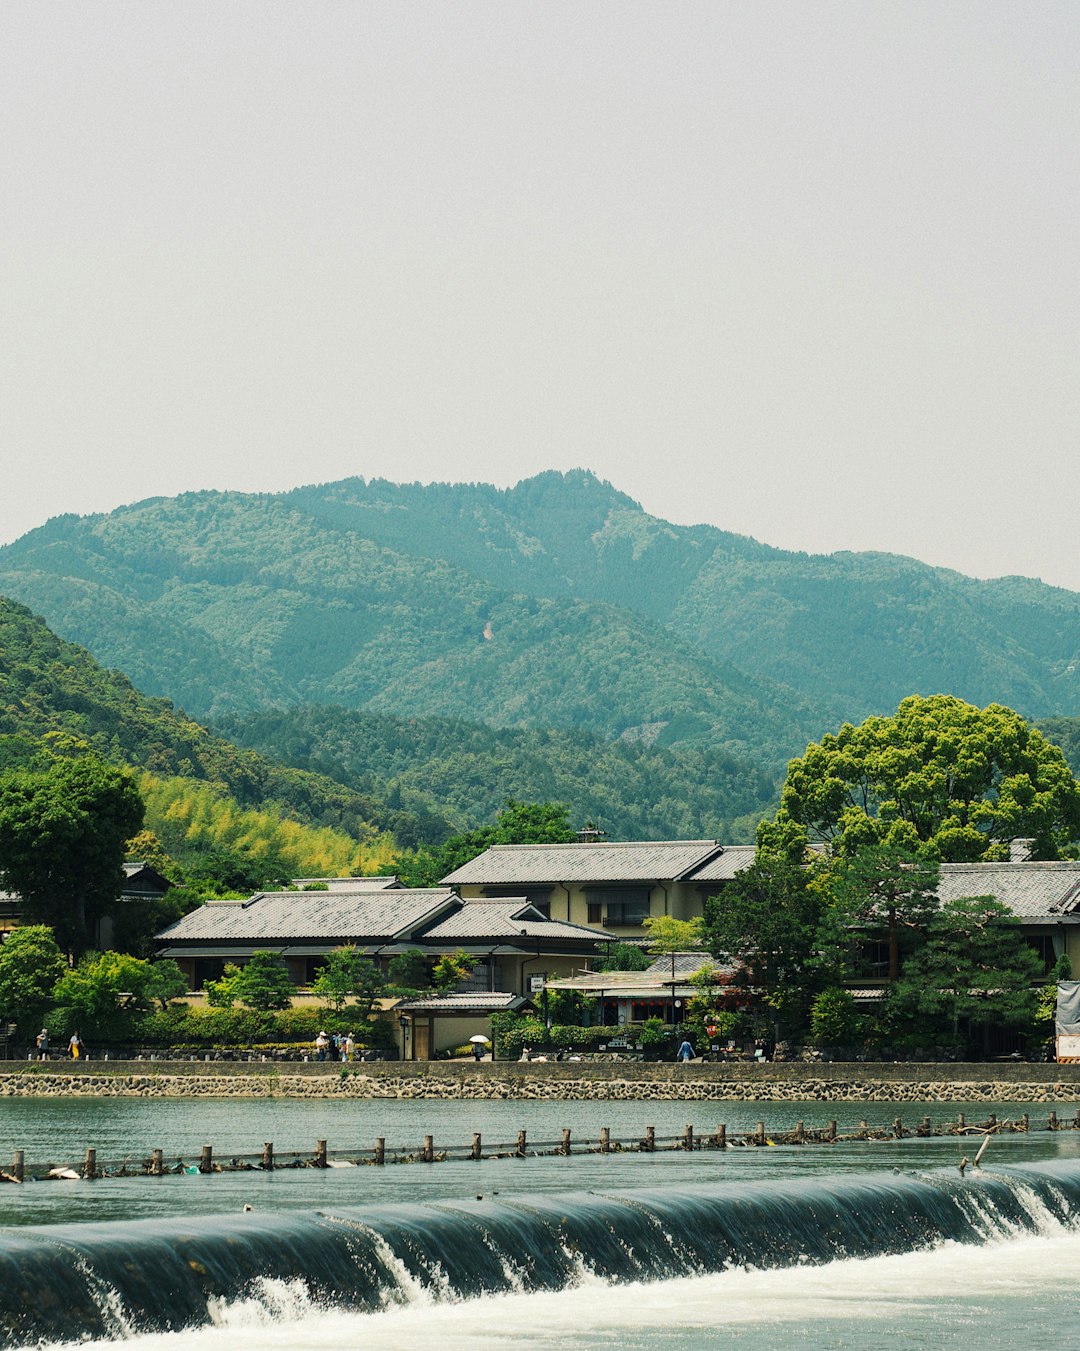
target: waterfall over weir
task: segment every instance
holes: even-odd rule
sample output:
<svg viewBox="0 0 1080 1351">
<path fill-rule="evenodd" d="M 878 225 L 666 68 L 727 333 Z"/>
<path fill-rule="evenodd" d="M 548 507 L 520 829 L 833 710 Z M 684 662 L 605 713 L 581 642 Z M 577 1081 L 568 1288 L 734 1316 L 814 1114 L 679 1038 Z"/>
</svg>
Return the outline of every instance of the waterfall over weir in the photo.
<svg viewBox="0 0 1080 1351">
<path fill-rule="evenodd" d="M 51 1226 L 0 1231 L 0 1344 L 17 1346 L 90 1337 L 117 1337 L 207 1324 L 224 1303 L 256 1295 L 268 1280 L 300 1283 L 314 1304 L 364 1311 L 421 1301 L 467 1299 L 491 1292 L 560 1290 L 588 1277 L 614 1283 L 698 1275 L 735 1267 L 771 1267 L 910 1252 L 946 1240 L 977 1243 L 1068 1226 L 1080 1212 L 1080 1164 L 1048 1162 L 959 1178 L 955 1170 L 747 1184 L 716 1184 L 602 1193 L 584 1192 L 383 1207 Z"/>
</svg>

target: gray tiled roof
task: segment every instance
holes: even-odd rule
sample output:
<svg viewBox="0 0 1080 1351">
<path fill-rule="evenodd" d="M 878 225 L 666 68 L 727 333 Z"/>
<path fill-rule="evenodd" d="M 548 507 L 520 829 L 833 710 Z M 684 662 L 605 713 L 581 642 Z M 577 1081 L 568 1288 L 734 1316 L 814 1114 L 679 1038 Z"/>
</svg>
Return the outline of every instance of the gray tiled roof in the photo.
<svg viewBox="0 0 1080 1351">
<path fill-rule="evenodd" d="M 1047 918 L 1051 920 L 1076 913 L 1080 907 L 1080 861 L 1036 862 L 1026 861 L 989 863 L 946 863 L 941 865 L 938 895 L 944 901 L 965 897 L 989 895 L 1006 905 L 1021 919 Z"/>
<path fill-rule="evenodd" d="M 394 1006 L 394 1012 L 439 1012 L 449 1014 L 494 1012 L 519 1008 L 528 1001 L 522 996 L 507 992 L 468 992 L 441 996 L 435 996 L 402 1001 Z"/>
<path fill-rule="evenodd" d="M 156 936 L 171 943 L 186 941 L 227 940 L 279 942 L 324 938 L 342 942 L 389 938 L 414 929 L 436 917 L 440 910 L 460 903 L 448 888 L 345 892 L 263 892 L 246 901 L 220 901 L 207 903 Z"/>
<path fill-rule="evenodd" d="M 712 970 L 725 969 L 711 954 L 705 951 L 683 952 L 674 954 L 674 968 L 676 976 L 691 976 L 706 966 Z M 651 973 L 670 976 L 672 968 L 672 955 L 659 955 L 646 970 Z"/>
<path fill-rule="evenodd" d="M 565 922 L 549 920 L 522 899 L 500 900 L 486 899 L 479 902 L 468 902 L 458 911 L 445 917 L 423 933 L 423 941 L 476 941 L 482 939 L 499 939 L 564 940 L 610 942 L 611 935 L 601 930 L 595 930 Z"/>
<path fill-rule="evenodd" d="M 447 885 L 492 885 L 637 882 L 679 879 L 706 862 L 721 846 L 714 840 L 662 842 L 610 842 L 545 845 L 494 845 L 441 880 Z"/>
<path fill-rule="evenodd" d="M 756 846 L 748 845 L 726 845 L 720 854 L 711 859 L 695 870 L 690 880 L 697 883 L 729 881 L 738 873 L 751 866 L 755 860 Z"/>
<path fill-rule="evenodd" d="M 327 890 L 336 892 L 345 891 L 363 891 L 382 890 L 401 887 L 397 875 L 370 875 L 357 877 L 313 877 L 292 879 L 293 885 L 300 888 L 312 883 L 324 883 Z"/>
</svg>

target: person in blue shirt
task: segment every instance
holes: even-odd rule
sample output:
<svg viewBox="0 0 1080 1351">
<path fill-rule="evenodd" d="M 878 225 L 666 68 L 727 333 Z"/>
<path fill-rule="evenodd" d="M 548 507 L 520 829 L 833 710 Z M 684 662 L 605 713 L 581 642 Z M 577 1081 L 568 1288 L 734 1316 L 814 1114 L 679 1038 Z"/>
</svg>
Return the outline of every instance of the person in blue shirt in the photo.
<svg viewBox="0 0 1080 1351">
<path fill-rule="evenodd" d="M 684 1039 L 678 1049 L 677 1055 L 677 1059 L 684 1062 L 692 1060 L 695 1056 L 694 1049 L 688 1040 Z"/>
</svg>

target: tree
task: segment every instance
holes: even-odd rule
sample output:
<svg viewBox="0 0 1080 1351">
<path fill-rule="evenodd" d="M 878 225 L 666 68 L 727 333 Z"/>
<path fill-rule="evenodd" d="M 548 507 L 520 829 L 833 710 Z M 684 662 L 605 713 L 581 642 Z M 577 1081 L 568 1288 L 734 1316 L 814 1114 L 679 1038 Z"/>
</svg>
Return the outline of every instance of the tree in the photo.
<svg viewBox="0 0 1080 1351">
<path fill-rule="evenodd" d="M 991 1025 L 1028 1026 L 1034 1021 L 1038 995 L 1035 985 L 1043 979 L 1041 962 L 1021 933 L 1019 921 L 1005 905 L 988 896 L 956 899 L 942 904 L 932 921 L 927 942 L 907 963 L 895 993 L 896 1009 L 935 1020 L 948 1019 L 955 1034 L 962 1019 L 982 1031 L 984 1046 Z"/>
<path fill-rule="evenodd" d="M 702 935 L 702 921 L 698 918 L 687 921 L 681 921 L 669 915 L 647 917 L 643 922 L 649 933 L 648 951 L 655 956 L 670 956 L 671 992 L 671 1023 L 676 1024 L 675 1008 L 676 955 L 700 947 Z"/>
<path fill-rule="evenodd" d="M 172 1000 L 177 999 L 189 993 L 188 981 L 179 965 L 171 959 L 162 959 L 150 963 L 147 979 L 143 989 L 144 997 L 156 1004 L 164 1011 L 168 1008 Z"/>
<path fill-rule="evenodd" d="M 389 987 L 392 992 L 401 995 L 406 995 L 430 988 L 430 981 L 425 953 L 420 949 L 407 949 L 391 959 L 388 968 Z"/>
<path fill-rule="evenodd" d="M 65 972 L 53 988 L 53 1003 L 70 1011 L 68 1020 L 92 1038 L 126 1035 L 133 1030 L 135 1015 L 147 1011 L 166 987 L 167 972 L 157 976 L 150 962 L 113 951 L 85 954 L 76 967 Z"/>
<path fill-rule="evenodd" d="M 839 858 L 831 879 L 829 904 L 822 925 L 823 946 L 839 951 L 862 932 L 885 930 L 888 944 L 888 979 L 894 983 L 900 975 L 900 931 L 923 933 L 937 909 L 938 864 L 924 860 L 904 849 L 875 845 L 860 850 L 853 856 Z"/>
<path fill-rule="evenodd" d="M 779 1021 L 794 1025 L 801 1021 L 815 984 L 814 958 L 822 905 L 818 892 L 810 886 L 810 872 L 781 857 L 765 855 L 726 884 L 721 894 L 706 901 L 702 932 L 706 947 L 718 960 L 735 964 L 733 987 L 757 997 L 773 1010 Z"/>
<path fill-rule="evenodd" d="M 336 1012 L 342 1012 L 347 1006 L 355 1010 L 360 1018 L 367 1019 L 387 983 L 375 964 L 363 956 L 356 946 L 343 946 L 332 951 L 312 982 L 312 991 Z M 348 1006 L 349 999 L 356 999 L 355 1005 Z"/>
<path fill-rule="evenodd" d="M 1080 790 L 1061 751 L 1016 713 L 998 704 L 981 709 L 949 695 L 905 698 L 892 717 L 871 716 L 856 728 L 850 724 L 808 746 L 804 755 L 790 762 L 774 827 L 799 826 L 831 842 L 834 852 L 851 854 L 868 845 L 891 845 L 954 862 L 1007 858 L 1010 838 L 1033 838 L 1036 858 L 1055 858 L 1080 832 Z"/>
<path fill-rule="evenodd" d="M 262 1011 L 290 1008 L 295 989 L 284 963 L 277 954 L 266 950 L 256 950 L 234 980 L 233 987 L 234 997 L 251 1009 Z"/>
<path fill-rule="evenodd" d="M 645 971 L 652 963 L 643 948 L 635 944 L 616 942 L 609 946 L 605 955 L 593 963 L 593 969 L 598 972 L 621 971 Z"/>
<path fill-rule="evenodd" d="M 42 924 L 15 928 L 0 946 L 0 1020 L 13 1021 L 26 1028 L 38 1019 L 51 1002 L 53 988 L 66 969 L 67 963 L 56 942 L 52 929 Z"/>
<path fill-rule="evenodd" d="M 467 978 L 475 965 L 475 959 L 469 956 L 461 949 L 453 953 L 445 954 L 435 963 L 432 973 L 432 984 L 437 993 L 443 995 L 452 993 L 461 982 Z"/>
<path fill-rule="evenodd" d="M 575 841 L 577 836 L 570 824 L 567 806 L 557 803 L 523 803 L 510 798 L 497 816 L 494 825 L 473 830 L 452 836 L 438 849 L 431 851 L 419 850 L 412 870 L 407 870 L 407 881 L 413 886 L 430 886 L 476 857 L 494 844 L 567 843 Z"/>
<path fill-rule="evenodd" d="M 0 884 L 19 895 L 30 919 L 53 926 L 59 943 L 78 955 L 90 944 L 98 921 L 119 894 L 124 882 L 125 842 L 140 830 L 144 808 L 131 775 L 89 754 L 74 760 L 59 760 L 44 771 L 11 773 L 0 778 Z"/>
</svg>

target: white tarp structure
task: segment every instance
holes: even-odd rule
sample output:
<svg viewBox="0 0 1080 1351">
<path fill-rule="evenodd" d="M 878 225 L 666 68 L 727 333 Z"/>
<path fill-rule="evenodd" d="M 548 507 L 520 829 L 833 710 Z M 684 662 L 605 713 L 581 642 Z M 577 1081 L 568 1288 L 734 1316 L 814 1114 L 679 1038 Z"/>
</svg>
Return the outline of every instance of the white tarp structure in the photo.
<svg viewBox="0 0 1080 1351">
<path fill-rule="evenodd" d="M 1080 981 L 1063 981 L 1057 983 L 1057 1000 L 1055 1020 L 1056 1046 L 1056 1057 L 1058 1061 L 1080 1061 Z"/>
</svg>

